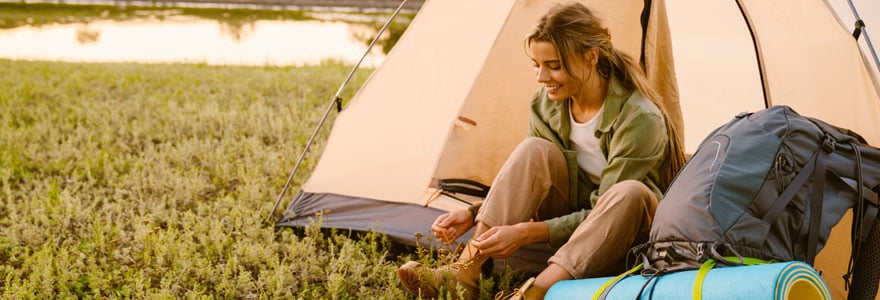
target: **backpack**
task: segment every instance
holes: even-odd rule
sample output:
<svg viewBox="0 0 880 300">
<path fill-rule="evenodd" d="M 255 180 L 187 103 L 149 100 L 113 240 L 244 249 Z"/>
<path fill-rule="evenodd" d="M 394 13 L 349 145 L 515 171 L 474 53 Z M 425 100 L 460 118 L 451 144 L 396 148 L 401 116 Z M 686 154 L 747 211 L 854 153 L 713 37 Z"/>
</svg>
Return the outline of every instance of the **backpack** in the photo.
<svg viewBox="0 0 880 300">
<path fill-rule="evenodd" d="M 672 182 L 657 209 L 648 241 L 629 250 L 643 266 L 643 276 L 656 276 L 675 271 L 697 269 L 708 262 L 719 265 L 742 265 L 749 261 L 785 261 L 800 260 L 812 265 L 817 252 L 823 247 L 832 229 L 849 209 L 853 209 L 853 245 L 848 273 L 844 279 L 849 283 L 849 275 L 855 273 L 850 291 L 850 298 L 866 299 L 875 297 L 880 270 L 880 230 L 872 230 L 877 219 L 877 196 L 880 184 L 880 149 L 869 146 L 861 136 L 849 130 L 836 127 L 817 119 L 801 116 L 788 106 L 776 106 L 753 113 L 741 113 L 728 123 L 710 133 Z"/>
</svg>

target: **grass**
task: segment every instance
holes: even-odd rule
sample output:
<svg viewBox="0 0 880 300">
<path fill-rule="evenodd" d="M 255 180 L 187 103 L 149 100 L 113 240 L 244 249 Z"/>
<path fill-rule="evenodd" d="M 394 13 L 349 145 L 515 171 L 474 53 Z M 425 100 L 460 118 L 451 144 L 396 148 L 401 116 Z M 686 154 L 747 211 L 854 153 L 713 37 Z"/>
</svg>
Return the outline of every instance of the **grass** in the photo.
<svg viewBox="0 0 880 300">
<path fill-rule="evenodd" d="M 393 271 L 406 260 L 418 259 L 430 264 L 443 260 L 434 249 L 402 247 L 375 233 L 357 235 L 347 232 L 328 232 L 313 226 L 299 230 L 276 230 L 264 221 L 302 148 L 350 67 L 332 62 L 307 67 L 248 67 L 187 65 L 91 64 L 0 60 L 0 137 L 0 297 L 22 299 L 107 298 L 370 299 L 397 299 L 409 297 L 398 283 Z M 499 289 L 510 291 L 517 280 L 509 274 L 497 274 L 483 281 L 484 297 Z M 325 129 L 294 181 L 293 191 L 306 179 L 318 157 L 327 134 Z M 371 70 L 360 70 L 342 98 L 349 99 Z"/>
</svg>

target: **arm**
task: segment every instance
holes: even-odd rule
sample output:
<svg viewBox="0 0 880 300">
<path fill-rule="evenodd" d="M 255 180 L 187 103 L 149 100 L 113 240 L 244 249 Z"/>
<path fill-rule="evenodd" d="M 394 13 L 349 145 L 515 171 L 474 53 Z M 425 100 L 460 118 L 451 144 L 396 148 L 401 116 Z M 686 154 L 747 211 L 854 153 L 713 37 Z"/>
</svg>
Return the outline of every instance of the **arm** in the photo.
<svg viewBox="0 0 880 300">
<path fill-rule="evenodd" d="M 509 225 L 492 227 L 484 233 L 474 239 L 473 245 L 478 248 L 483 255 L 495 258 L 506 258 L 510 256 L 518 249 L 527 244 L 544 242 L 548 241 L 550 232 L 546 222 L 523 222 L 513 225 Z"/>
<path fill-rule="evenodd" d="M 549 232 L 548 237 L 548 241 L 551 248 L 555 248 L 559 247 L 569 240 L 569 238 L 574 231 L 583 221 L 589 214 L 591 210 L 587 209 L 582 209 L 582 210 L 566 215 L 544 221 L 547 223 Z"/>
<path fill-rule="evenodd" d="M 595 205 L 599 197 L 613 185 L 621 181 L 630 180 L 645 181 L 652 171 L 656 172 L 657 167 L 661 165 L 667 155 L 668 136 L 663 118 L 659 115 L 645 113 L 641 113 L 626 119 L 610 139 L 608 143 L 607 155 L 609 164 L 602 172 L 598 189 L 591 194 L 591 204 Z"/>
<path fill-rule="evenodd" d="M 447 245 L 451 245 L 459 237 L 472 227 L 474 224 L 472 213 L 469 209 L 464 209 L 462 210 L 451 211 L 440 216 L 434 221 L 431 228 L 435 237 Z"/>
</svg>

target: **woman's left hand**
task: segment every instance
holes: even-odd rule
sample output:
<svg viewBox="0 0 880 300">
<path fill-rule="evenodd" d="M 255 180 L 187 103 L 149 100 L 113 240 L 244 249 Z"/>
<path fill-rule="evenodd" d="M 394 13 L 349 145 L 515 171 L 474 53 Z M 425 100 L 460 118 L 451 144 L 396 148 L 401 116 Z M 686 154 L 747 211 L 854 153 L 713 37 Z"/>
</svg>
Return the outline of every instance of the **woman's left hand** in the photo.
<svg viewBox="0 0 880 300">
<path fill-rule="evenodd" d="M 527 230 L 518 225 L 508 225 L 492 227 L 488 230 L 472 241 L 472 244 L 479 249 L 481 254 L 494 258 L 502 259 L 511 256 L 517 250 L 524 245 L 528 243 L 530 239 Z"/>
</svg>

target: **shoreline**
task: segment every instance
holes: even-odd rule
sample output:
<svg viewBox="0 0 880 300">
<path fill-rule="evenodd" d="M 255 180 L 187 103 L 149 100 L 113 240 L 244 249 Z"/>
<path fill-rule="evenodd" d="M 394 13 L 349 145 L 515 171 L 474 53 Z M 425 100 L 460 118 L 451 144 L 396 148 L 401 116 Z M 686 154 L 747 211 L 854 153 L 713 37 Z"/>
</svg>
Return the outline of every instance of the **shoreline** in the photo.
<svg viewBox="0 0 880 300">
<path fill-rule="evenodd" d="M 282 10 L 300 10 L 304 9 L 323 10 L 349 10 L 365 12 L 384 11 L 392 11 L 399 7 L 403 0 L 334 0 L 330 1 L 324 0 L 179 0 L 85 0 L 81 1 L 73 0 L 36 0 L 14 1 L 0 0 L 0 2 L 25 3 L 40 3 L 82 5 L 90 4 L 126 6 L 125 5 L 154 7 L 159 6 L 178 7 L 213 8 L 265 9 Z M 425 0 L 408 0 L 401 11 L 407 12 L 417 12 Z"/>
</svg>

